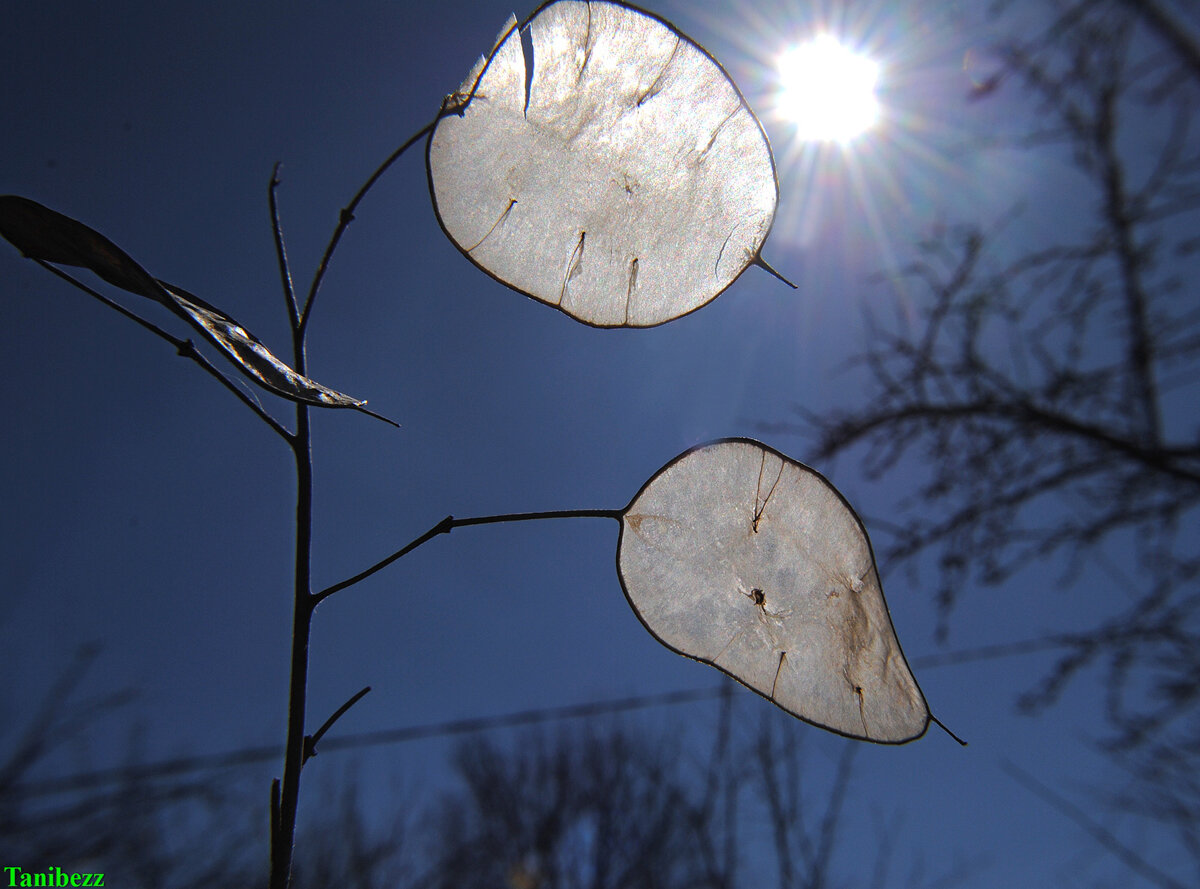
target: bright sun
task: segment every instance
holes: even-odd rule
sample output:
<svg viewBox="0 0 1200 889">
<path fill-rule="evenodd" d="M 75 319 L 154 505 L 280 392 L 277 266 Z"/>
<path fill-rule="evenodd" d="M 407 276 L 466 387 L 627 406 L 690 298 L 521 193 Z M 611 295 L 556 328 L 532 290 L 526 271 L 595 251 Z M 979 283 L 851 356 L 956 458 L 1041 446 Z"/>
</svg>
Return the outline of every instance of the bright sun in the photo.
<svg viewBox="0 0 1200 889">
<path fill-rule="evenodd" d="M 879 71 L 878 63 L 848 49 L 826 33 L 785 52 L 778 59 L 780 89 L 776 106 L 782 115 L 794 123 L 800 139 L 846 142 L 868 129 L 877 121 L 880 106 L 875 94 Z"/>
</svg>

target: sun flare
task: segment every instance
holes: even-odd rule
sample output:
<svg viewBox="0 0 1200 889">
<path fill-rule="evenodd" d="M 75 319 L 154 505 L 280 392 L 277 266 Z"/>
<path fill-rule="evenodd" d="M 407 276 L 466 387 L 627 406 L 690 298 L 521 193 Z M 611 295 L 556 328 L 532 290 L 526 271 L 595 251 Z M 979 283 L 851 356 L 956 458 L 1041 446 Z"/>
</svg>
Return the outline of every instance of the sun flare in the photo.
<svg viewBox="0 0 1200 889">
<path fill-rule="evenodd" d="M 848 142 L 874 125 L 879 116 L 879 103 L 875 92 L 879 74 L 879 65 L 870 59 L 845 47 L 830 35 L 824 34 L 780 54 L 777 64 L 779 83 L 777 111 L 794 124 L 799 139 Z"/>
</svg>

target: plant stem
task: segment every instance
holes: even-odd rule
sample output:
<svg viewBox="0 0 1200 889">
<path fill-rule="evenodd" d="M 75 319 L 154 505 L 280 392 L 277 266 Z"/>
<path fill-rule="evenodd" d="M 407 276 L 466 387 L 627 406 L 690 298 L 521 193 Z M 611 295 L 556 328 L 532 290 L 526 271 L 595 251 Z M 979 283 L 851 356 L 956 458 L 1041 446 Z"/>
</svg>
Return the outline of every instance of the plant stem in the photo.
<svg viewBox="0 0 1200 889">
<path fill-rule="evenodd" d="M 506 514 L 458 519 L 448 516 L 408 544 L 370 567 L 350 578 L 320 591 L 312 596 L 314 606 L 331 595 L 355 584 L 381 570 L 436 536 L 451 532 L 454 528 L 476 525 L 562 518 L 609 518 L 620 521 L 624 514 L 624 510 L 586 509 Z"/>
<path fill-rule="evenodd" d="M 271 889 L 286 889 L 290 882 L 301 773 L 304 749 L 309 640 L 314 602 L 309 589 L 312 524 L 312 472 L 310 427 L 307 406 L 297 404 L 297 430 L 292 442 L 297 474 L 296 537 L 294 605 L 287 734 L 279 816 L 280 822 L 271 854 Z"/>
<path fill-rule="evenodd" d="M 38 259 L 33 259 L 43 268 L 74 286 L 125 317 L 174 346 L 181 357 L 190 358 L 248 407 L 274 431 L 285 440 L 290 440 L 291 434 L 273 418 L 245 392 L 209 362 L 195 347 L 191 340 L 176 337 L 48 262 Z"/>
<path fill-rule="evenodd" d="M 344 232 L 353 218 L 358 205 L 372 187 L 401 155 L 423 138 L 430 134 L 440 118 L 440 114 L 434 120 L 427 124 L 409 138 L 384 161 L 365 182 L 347 205 L 340 212 L 339 221 L 320 261 L 304 303 L 300 308 L 299 329 L 302 336 L 307 327 L 318 290 L 334 253 Z"/>
<path fill-rule="evenodd" d="M 316 602 L 310 591 L 313 481 L 310 418 L 308 405 L 297 403 L 297 423 L 295 433 L 290 439 L 295 461 L 297 484 L 293 622 L 287 733 L 284 767 L 279 806 L 279 825 L 272 835 L 270 889 L 287 889 L 290 883 L 301 774 L 304 762 L 306 701 L 309 643 L 312 615 Z M 293 316 L 292 325 L 295 368 L 301 374 L 306 374 L 305 335 L 302 323 Z"/>
<path fill-rule="evenodd" d="M 272 224 L 273 238 L 276 249 L 277 264 L 281 277 L 281 283 L 288 309 L 289 320 L 294 331 L 300 322 L 300 310 L 297 303 L 278 211 L 276 192 L 280 182 L 279 175 L 280 162 L 276 161 L 273 167 L 268 189 L 268 205 Z"/>
</svg>

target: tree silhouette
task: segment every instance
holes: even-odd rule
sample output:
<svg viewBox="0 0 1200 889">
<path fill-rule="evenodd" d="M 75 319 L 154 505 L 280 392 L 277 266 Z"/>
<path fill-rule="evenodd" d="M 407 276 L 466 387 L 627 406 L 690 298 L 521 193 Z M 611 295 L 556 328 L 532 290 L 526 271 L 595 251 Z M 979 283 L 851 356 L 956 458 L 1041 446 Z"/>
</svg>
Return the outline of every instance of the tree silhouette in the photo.
<svg viewBox="0 0 1200 889">
<path fill-rule="evenodd" d="M 783 889 L 815 889 L 835 885 L 891 885 L 895 834 L 889 826 L 874 835 L 868 853 L 847 855 L 849 835 L 842 829 L 843 806 L 853 780 L 854 742 L 844 742 L 832 776 L 813 764 L 792 724 L 776 712 L 765 713 L 754 729 L 744 730 L 744 716 L 726 695 L 708 750 L 691 748 L 679 737 L 624 724 L 589 723 L 553 732 L 524 732 L 505 743 L 484 736 L 461 742 L 452 758 L 462 786 L 445 794 L 427 822 L 433 858 L 428 874 L 417 883 L 440 887 L 510 886 L 516 889 L 603 889 L 607 887 L 703 887 L 774 886 Z M 953 886 L 964 874 L 954 871 L 933 876 L 928 883 Z M 913 873 L 910 885 L 926 885 L 925 875 Z"/>
<path fill-rule="evenodd" d="M 1194 123 L 1200 95 L 1200 49 L 1187 28 L 1166 7 L 1151 1 L 1053 3 L 1040 24 L 1010 23 L 988 55 L 991 70 L 971 95 L 982 103 L 1015 91 L 1030 110 L 1017 136 L 995 138 L 1006 147 L 1040 152 L 1072 171 L 1061 184 L 1068 205 L 1036 208 L 1048 215 L 1052 238 L 1032 244 L 1023 225 L 1033 208 L 1017 208 L 1002 222 L 952 225 L 930 233 L 903 272 L 917 298 L 890 323 L 871 318 L 870 344 L 859 358 L 870 381 L 863 403 L 782 425 L 813 437 L 811 457 L 819 466 L 840 455 L 857 455 L 871 477 L 903 476 L 909 495 L 889 524 L 891 537 L 881 556 L 917 565 L 936 558 L 941 636 L 946 637 L 955 605 L 970 583 L 997 585 L 1033 560 L 1065 559 L 1067 578 L 1086 562 L 1098 563 L 1131 599 L 1121 612 L 1094 619 L 1082 607 L 1078 626 L 1040 642 L 1059 651 L 1055 666 L 1019 702 L 1029 712 L 1054 702 L 1080 671 L 1099 664 L 1106 680 L 1107 744 L 1144 783 L 1123 804 L 1179 827 L 1184 844 L 1200 862 L 1194 775 L 1200 744 L 1200 552 L 1196 547 L 1200 497 L 1200 438 L 1194 405 L 1200 374 L 1200 310 L 1195 297 L 1200 245 L 1200 137 Z"/>
<path fill-rule="evenodd" d="M 518 731 L 497 731 L 512 722 L 484 725 L 456 745 L 450 757 L 460 784 L 424 798 L 407 794 L 385 815 L 367 808 L 362 798 L 366 784 L 351 767 L 327 775 L 299 828 L 292 882 L 299 889 L 340 885 L 360 889 L 451 886 L 574 887 L 819 887 L 838 885 L 952 885 L 965 874 L 959 870 L 898 880 L 896 824 L 889 821 L 874 833 L 869 854 L 850 853 L 844 805 L 854 794 L 856 741 L 841 740 L 834 769 L 814 757 L 786 713 L 751 706 L 760 719 L 752 721 L 734 684 L 726 682 L 711 720 L 701 713 L 699 733 L 681 733 L 655 715 L 637 721 L 603 712 Z M 0 785 L 0 851 L 6 860 L 105 871 L 108 882 L 165 889 L 208 886 L 263 887 L 267 881 L 261 821 L 266 814 L 254 782 L 199 769 L 154 774 L 133 764 L 124 775 L 96 774 L 108 780 L 49 787 L 24 774 L 63 738 L 64 723 L 34 717 L 3 760 L 12 780 Z M 40 715 L 61 714 L 75 704 L 90 704 L 73 712 L 71 739 L 85 742 L 120 699 L 110 696 L 83 703 L 73 691 L 91 660 L 80 656 L 47 697 Z"/>
<path fill-rule="evenodd" d="M 260 834 L 256 810 L 224 784 L 190 774 L 163 782 L 138 773 L 133 765 L 118 781 L 56 793 L 38 793 L 36 776 L 65 747 L 87 747 L 93 735 L 103 732 L 134 696 L 124 691 L 88 698 L 78 689 L 98 654 L 98 648 L 81 649 L 61 672 L 35 713 L 9 727 L 14 730 L 0 754 L 0 860 L 32 872 L 54 864 L 69 872 L 104 872 L 112 884 L 190 889 L 213 885 L 252 886 L 261 857 L 246 852 L 254 847 L 245 841 Z M 138 760 L 135 735 L 130 760 Z"/>
</svg>

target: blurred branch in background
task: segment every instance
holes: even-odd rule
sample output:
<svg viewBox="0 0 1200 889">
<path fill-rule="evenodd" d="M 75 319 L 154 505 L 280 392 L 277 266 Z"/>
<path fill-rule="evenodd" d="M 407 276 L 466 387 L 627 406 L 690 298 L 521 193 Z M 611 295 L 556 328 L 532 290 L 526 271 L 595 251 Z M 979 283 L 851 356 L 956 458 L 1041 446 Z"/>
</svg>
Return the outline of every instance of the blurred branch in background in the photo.
<svg viewBox="0 0 1200 889">
<path fill-rule="evenodd" d="M 1114 538 L 1130 540 L 1137 560 L 1128 573 L 1138 597 L 1130 609 L 1080 635 L 1043 687 L 1025 698 L 1028 708 L 1052 702 L 1077 670 L 1105 657 L 1110 671 L 1110 717 L 1120 745 L 1133 746 L 1189 709 L 1200 694 L 1196 577 L 1200 567 L 1193 534 L 1200 493 L 1200 448 L 1193 403 L 1200 376 L 1200 314 L 1194 291 L 1200 203 L 1200 141 L 1192 130 L 1200 79 L 1138 27 L 1121 5 L 1090 3 L 1063 29 L 1052 28 L 1044 40 L 996 46 L 997 65 L 1028 94 L 1037 118 L 1027 144 L 1064 146 L 1087 185 L 1093 213 L 1083 225 L 1064 230 L 1062 242 L 1023 249 L 1014 221 L 989 231 L 967 225 L 937 233 L 920 245 L 919 257 L 905 270 L 928 297 L 889 327 L 872 320 L 871 345 L 862 357 L 873 385 L 863 405 L 782 425 L 813 436 L 812 459 L 821 463 L 858 448 L 873 479 L 919 460 L 925 474 L 902 521 L 893 520 L 885 555 L 898 561 L 933 552 L 940 562 L 939 603 L 944 637 L 958 596 L 970 580 L 996 585 L 1032 560 L 1066 554 L 1072 567 L 1103 555 Z M 1143 140 L 1158 136 L 1157 154 L 1121 151 L 1131 126 Z M 1134 701 L 1121 694 L 1140 675 L 1151 674 L 1154 694 Z"/>
<path fill-rule="evenodd" d="M 79 690 L 99 651 L 94 647 L 81 650 L 49 689 L 42 705 L 16 733 L 9 750 L 0 757 L 0 860 L 29 870 L 54 865 L 68 872 L 111 872 L 113 885 L 176 887 L 186 889 L 215 885 L 239 885 L 256 855 L 248 855 L 244 840 L 252 826 L 253 810 L 214 782 L 193 777 L 166 784 L 141 778 L 132 770 L 122 779 L 101 787 L 51 798 L 26 792 L 28 785 L 62 747 L 86 750 L 89 736 L 131 701 L 131 693 L 121 692 L 81 700 Z"/>
<path fill-rule="evenodd" d="M 689 746 L 678 734 L 667 735 L 608 721 L 592 721 L 554 732 L 524 731 L 505 745 L 485 736 L 462 741 L 453 759 L 462 787 L 443 796 L 428 823 L 434 858 L 429 874 L 417 885 L 456 887 L 508 886 L 517 889 L 593 889 L 648 887 L 655 889 L 730 889 L 741 886 L 817 889 L 838 885 L 952 885 L 962 881 L 963 873 L 943 874 L 930 882 L 911 872 L 906 883 L 892 882 L 895 829 L 882 827 L 865 854 L 842 828 L 842 805 L 853 783 L 854 742 L 844 741 L 834 774 L 807 752 L 786 715 L 766 711 L 756 728 L 747 729 L 744 713 L 734 718 L 734 700 L 725 697 L 707 750 Z"/>
<path fill-rule="evenodd" d="M 889 520 L 884 556 L 914 566 L 928 556 L 938 564 L 939 635 L 946 638 L 955 606 L 970 584 L 997 585 L 1024 567 L 1058 558 L 1067 581 L 1086 563 L 1097 565 L 1129 604 L 1115 614 L 1081 607 L 1079 624 L 1056 638 L 1061 654 L 1042 682 L 1023 696 L 1019 706 L 1031 712 L 1055 702 L 1081 670 L 1098 665 L 1105 671 L 1107 748 L 1139 781 L 1116 801 L 1125 810 L 1175 825 L 1200 869 L 1195 781 L 1200 747 L 1200 522 L 1200 431 L 1195 408 L 1200 381 L 1200 135 L 1195 131 L 1200 94 L 1200 54 L 1196 38 L 1167 6 L 1153 2 L 1092 2 L 1046 4 L 1041 29 L 1004 21 L 1017 7 L 1005 4 L 996 23 L 1014 34 L 991 47 L 992 74 L 980 103 L 1017 90 L 1029 113 L 1011 146 L 1062 163 L 1072 179 L 1053 183 L 1065 205 L 1037 204 L 1046 224 L 1023 229 L 1024 209 L 998 225 L 964 224 L 931 232 L 903 273 L 915 303 L 903 306 L 892 323 L 871 317 L 869 346 L 859 359 L 871 382 L 861 403 L 823 416 L 798 410 L 800 420 L 773 426 L 811 437 L 810 458 L 820 466 L 841 455 L 858 455 L 871 479 L 895 474 L 910 490 Z"/>
<path fill-rule="evenodd" d="M 417 804 L 401 795 L 388 812 L 368 814 L 361 797 L 366 784 L 341 770 L 301 825 L 294 879 L 297 887 L 510 887 L 514 889 L 572 889 L 772 886 L 811 889 L 844 884 L 926 886 L 957 885 L 971 869 L 956 869 L 931 879 L 910 864 L 900 880 L 896 821 L 879 825 L 868 854 L 847 846 L 842 807 L 853 787 L 856 742 L 838 739 L 840 755 L 831 771 L 827 752 L 814 759 L 787 715 L 763 709 L 757 725 L 736 707 L 741 691 L 728 681 L 721 689 L 690 693 L 688 700 L 720 698 L 693 736 L 664 730 L 661 718 L 629 722 L 630 701 L 548 710 L 541 720 L 501 718 L 446 724 L 463 735 L 450 756 L 459 784 Z M 123 781 L 104 771 L 104 781 L 29 792 L 59 724 L 44 714 L 84 713 L 69 740 L 83 745 L 115 704 L 77 707 L 76 693 L 91 656 L 72 664 L 4 762 L 10 781 L 0 788 L 0 855 L 6 861 L 108 873 L 111 884 L 160 889 L 199 889 L 203 886 L 260 887 L 266 884 L 259 783 L 201 762 L 202 772 L 130 767 Z M 18 753 L 26 767 L 8 769 Z M 655 705 L 683 702 L 654 697 Z"/>
</svg>

